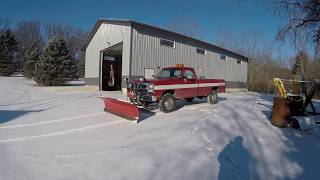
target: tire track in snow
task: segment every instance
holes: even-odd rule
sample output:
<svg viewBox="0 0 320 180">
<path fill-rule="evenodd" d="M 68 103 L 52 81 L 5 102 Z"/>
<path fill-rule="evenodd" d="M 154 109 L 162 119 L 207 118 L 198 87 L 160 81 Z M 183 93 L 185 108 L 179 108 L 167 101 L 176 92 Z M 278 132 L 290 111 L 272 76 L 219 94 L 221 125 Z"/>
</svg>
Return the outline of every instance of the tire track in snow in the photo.
<svg viewBox="0 0 320 180">
<path fill-rule="evenodd" d="M 23 100 L 27 100 L 31 98 L 31 96 L 29 92 L 27 91 L 18 90 L 17 88 L 12 89 L 9 84 L 10 83 L 5 82 L 7 81 L 2 81 L 3 83 L 3 85 L 5 85 L 7 90 L 10 92 L 15 92 L 17 94 L 21 95 L 21 97 Z M 15 83 L 17 83 L 17 81 L 15 80 L 12 81 Z"/>
<path fill-rule="evenodd" d="M 38 135 L 23 137 L 19 138 L 3 139 L 0 140 L 0 144 L 8 143 L 13 142 L 25 141 L 30 140 L 47 137 L 51 137 L 56 136 L 63 135 L 76 132 L 81 132 L 81 131 L 94 129 L 104 127 L 111 125 L 122 123 L 126 122 L 124 121 L 120 121 L 120 120 L 118 121 L 113 121 L 90 126 L 79 128 L 72 129 L 61 131 L 50 133 Z"/>
<path fill-rule="evenodd" d="M 199 118 L 199 119 L 196 123 L 195 122 L 191 131 L 191 134 L 193 134 L 199 138 L 200 138 L 203 143 L 203 147 L 206 153 L 209 158 L 214 158 L 216 157 L 218 153 L 218 149 L 214 146 L 214 144 L 207 134 L 206 131 L 208 131 L 208 122 L 211 116 L 212 117 L 216 118 L 219 116 L 215 113 L 219 112 L 215 109 L 210 111 L 209 110 L 197 109 L 201 112 L 205 112 L 205 115 Z"/>
<path fill-rule="evenodd" d="M 17 103 L 1 104 L 0 103 L 0 107 L 4 107 L 18 105 L 22 105 L 35 103 L 50 102 L 54 100 L 56 100 L 60 98 L 61 97 L 53 97 L 55 98 L 44 99 L 36 100 L 28 101 Z"/>
<path fill-rule="evenodd" d="M 194 110 L 202 107 L 207 107 L 211 105 L 206 104 L 202 104 L 200 105 L 193 105 L 181 108 L 181 110 L 190 110 L 190 109 Z"/>
<path fill-rule="evenodd" d="M 100 113 L 95 113 L 83 115 L 72 117 L 59 119 L 47 121 L 31 123 L 26 124 L 22 124 L 7 126 L 0 126 L 0 129 L 8 129 L 24 127 L 35 126 L 40 125 L 53 123 L 58 122 L 67 121 L 77 119 L 88 117 L 94 116 L 102 114 L 105 114 L 105 112 L 98 112 Z"/>
</svg>

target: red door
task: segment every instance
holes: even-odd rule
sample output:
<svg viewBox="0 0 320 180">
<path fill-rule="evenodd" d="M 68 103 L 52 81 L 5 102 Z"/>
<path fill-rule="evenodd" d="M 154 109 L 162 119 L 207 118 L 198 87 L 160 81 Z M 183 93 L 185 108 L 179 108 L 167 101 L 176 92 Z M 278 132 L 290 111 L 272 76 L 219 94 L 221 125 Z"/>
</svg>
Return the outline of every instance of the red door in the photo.
<svg viewBox="0 0 320 180">
<path fill-rule="evenodd" d="M 195 74 L 192 70 L 186 69 L 188 70 L 184 70 L 184 83 L 186 88 L 183 89 L 183 94 L 184 98 L 195 97 L 197 96 L 198 90 L 198 85 L 197 78 Z"/>
<path fill-rule="evenodd" d="M 160 91 L 169 90 L 173 90 L 175 91 L 175 95 L 177 99 L 181 99 L 184 98 L 183 92 L 184 92 L 183 86 L 185 85 L 185 80 L 186 79 L 182 78 L 182 71 L 180 68 L 174 69 L 176 68 L 164 68 L 158 73 L 157 78 L 162 80 L 157 84 L 157 90 L 162 90 Z"/>
</svg>

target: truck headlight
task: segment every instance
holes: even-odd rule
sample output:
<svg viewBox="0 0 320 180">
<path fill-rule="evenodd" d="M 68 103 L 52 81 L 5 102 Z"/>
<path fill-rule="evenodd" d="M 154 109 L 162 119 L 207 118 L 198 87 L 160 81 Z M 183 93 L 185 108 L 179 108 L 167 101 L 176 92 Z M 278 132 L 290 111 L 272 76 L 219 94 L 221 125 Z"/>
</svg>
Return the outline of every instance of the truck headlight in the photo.
<svg viewBox="0 0 320 180">
<path fill-rule="evenodd" d="M 149 84 L 147 87 L 148 92 L 154 92 L 154 84 Z"/>
</svg>

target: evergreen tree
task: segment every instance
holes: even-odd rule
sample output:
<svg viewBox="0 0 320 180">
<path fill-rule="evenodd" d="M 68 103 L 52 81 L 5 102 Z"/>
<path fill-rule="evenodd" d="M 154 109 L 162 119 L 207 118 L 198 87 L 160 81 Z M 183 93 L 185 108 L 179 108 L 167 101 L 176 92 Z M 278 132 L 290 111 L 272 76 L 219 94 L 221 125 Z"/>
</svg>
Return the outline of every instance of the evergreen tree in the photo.
<svg viewBox="0 0 320 180">
<path fill-rule="evenodd" d="M 81 78 L 79 77 L 83 78 L 85 75 L 85 62 L 83 60 L 79 60 L 77 64 L 78 71 L 77 76 L 77 78 Z"/>
<path fill-rule="evenodd" d="M 15 66 L 13 62 L 13 59 L 16 53 L 17 47 L 17 43 L 13 34 L 11 30 L 9 29 L 5 29 L 0 35 L 0 75 L 3 76 L 8 76 L 12 74 L 15 70 Z"/>
<path fill-rule="evenodd" d="M 74 54 L 77 65 L 77 77 L 75 78 L 84 78 L 85 74 L 85 52 L 83 51 L 79 51 L 75 53 Z"/>
<path fill-rule="evenodd" d="M 295 63 L 292 69 L 292 74 L 295 75 L 300 75 L 304 76 L 306 71 L 306 69 L 308 62 L 308 57 L 304 52 L 300 51 L 296 56 L 295 59 Z"/>
<path fill-rule="evenodd" d="M 64 39 L 57 37 L 53 37 L 44 48 L 40 57 L 40 60 L 36 63 L 34 73 L 34 78 L 37 83 L 41 85 L 49 85 L 51 86 L 56 85 L 60 85 L 65 82 L 72 79 L 77 78 L 77 68 L 76 63 L 72 56 L 72 52 L 69 49 Z"/>
<path fill-rule="evenodd" d="M 38 44 L 35 40 L 31 45 L 27 52 L 26 61 L 25 65 L 24 66 L 24 76 L 28 78 L 32 78 L 34 75 L 34 68 L 36 63 L 39 59 L 40 53 Z"/>
</svg>

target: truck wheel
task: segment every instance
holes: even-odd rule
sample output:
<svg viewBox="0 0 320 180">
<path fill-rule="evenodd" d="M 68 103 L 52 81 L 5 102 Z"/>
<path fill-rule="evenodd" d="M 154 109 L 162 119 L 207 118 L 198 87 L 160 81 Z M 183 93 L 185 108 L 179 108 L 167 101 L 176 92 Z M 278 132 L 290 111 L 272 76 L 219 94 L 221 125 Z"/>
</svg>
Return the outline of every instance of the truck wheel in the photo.
<svg viewBox="0 0 320 180">
<path fill-rule="evenodd" d="M 194 98 L 192 97 L 190 98 L 189 98 L 184 99 L 188 102 L 192 102 Z"/>
<path fill-rule="evenodd" d="M 167 93 L 163 95 L 159 103 L 160 109 L 162 112 L 167 113 L 174 111 L 176 106 L 176 100 L 172 93 Z"/>
<path fill-rule="evenodd" d="M 217 91 L 216 90 L 212 90 L 208 96 L 207 95 L 207 100 L 209 104 L 213 104 L 217 103 L 218 97 L 217 95 Z"/>
</svg>

